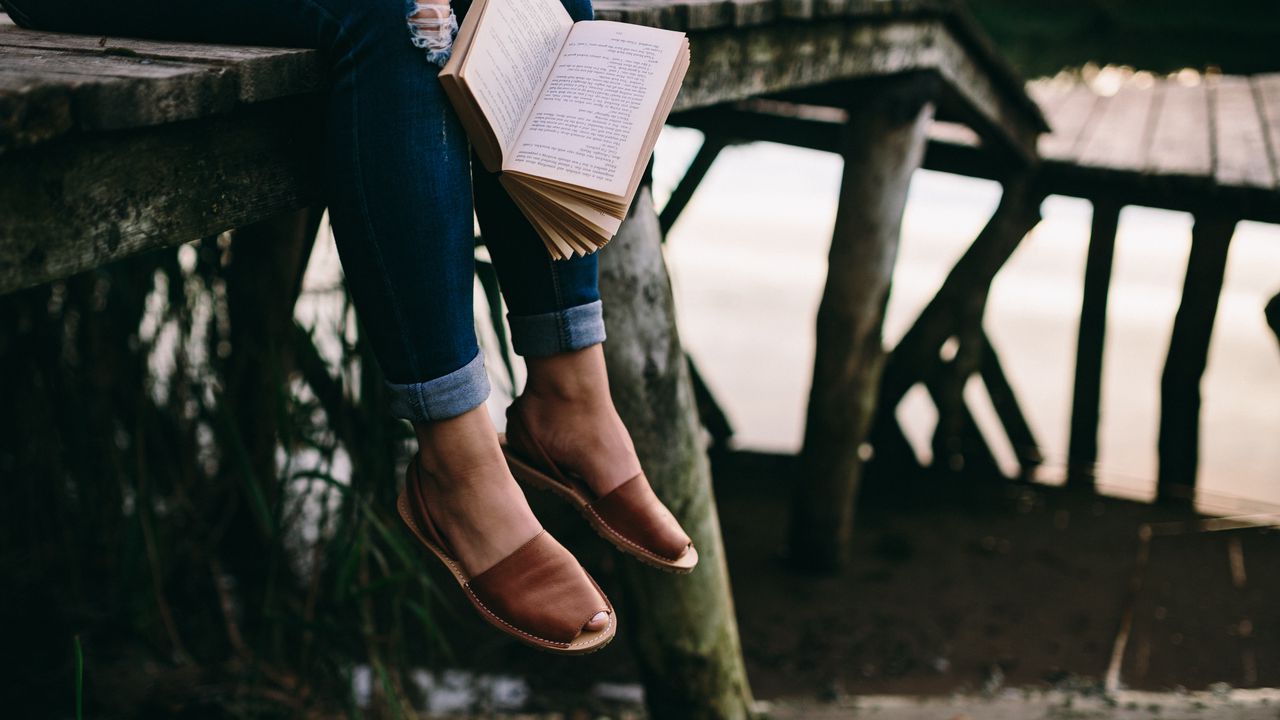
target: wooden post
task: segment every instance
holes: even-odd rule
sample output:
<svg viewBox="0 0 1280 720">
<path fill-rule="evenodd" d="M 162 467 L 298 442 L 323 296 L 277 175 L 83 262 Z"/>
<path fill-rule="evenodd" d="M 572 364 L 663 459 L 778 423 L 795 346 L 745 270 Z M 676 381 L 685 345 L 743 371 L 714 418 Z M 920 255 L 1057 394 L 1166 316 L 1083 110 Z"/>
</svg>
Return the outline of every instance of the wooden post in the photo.
<svg viewBox="0 0 1280 720">
<path fill-rule="evenodd" d="M 1200 397 L 1200 384 L 1207 362 L 1208 350 L 1222 286 L 1230 241 L 1236 224 L 1235 218 L 1197 216 L 1193 227 L 1192 242 L 1180 306 L 1177 312 L 1161 384 L 1161 415 L 1158 441 L 1159 463 L 1157 498 L 1162 503 L 1189 506 L 1193 504 L 1198 460 Z"/>
<path fill-rule="evenodd" d="M 854 514 L 854 501 L 864 459 L 861 454 L 874 412 L 884 355 L 881 332 L 910 178 L 922 161 L 927 129 L 934 112 L 929 84 L 918 77 L 874 83 L 865 96 L 860 93 L 841 134 L 841 152 L 845 163 L 824 294 L 818 311 L 814 371 L 808 407 L 800 476 L 793 496 L 789 542 L 790 561 L 798 568 L 821 572 L 836 571 L 845 563 Z"/>
<path fill-rule="evenodd" d="M 219 427 L 219 443 L 231 457 L 243 457 L 243 462 L 222 463 L 223 479 L 229 487 L 240 488 L 218 545 L 219 555 L 246 597 L 262 597 L 268 590 L 272 568 L 262 559 L 273 543 L 282 543 L 284 539 L 271 529 L 260 525 L 261 518 L 254 510 L 253 495 L 260 492 L 272 508 L 279 502 L 276 455 L 283 426 L 281 396 L 288 392 L 288 377 L 295 367 L 293 343 L 294 311 L 324 208 L 317 204 L 300 210 L 284 212 L 232 232 L 231 259 L 225 273 L 231 352 L 222 376 L 223 390 L 218 400 L 226 409 L 226 422 Z M 260 604 L 250 603 L 242 622 L 247 631 L 263 623 Z M 289 576 L 288 565 L 278 568 L 284 578 Z"/>
<path fill-rule="evenodd" d="M 659 216 L 660 229 L 664 237 L 684 209 L 722 149 L 728 144 L 724 137 L 710 133 L 704 133 L 704 141 L 680 181 L 670 195 Z"/>
<path fill-rule="evenodd" d="M 1088 489 L 1094 486 L 1097 456 L 1103 355 L 1106 326 L 1106 314 L 1120 204 L 1095 200 L 1084 282 L 1082 307 L 1079 325 L 1068 458 L 1068 485 Z"/>
<path fill-rule="evenodd" d="M 993 346 L 983 332 L 981 362 L 979 371 L 984 385 L 1019 462 L 1019 479 L 1029 481 L 1033 479 L 1036 468 L 1042 464 L 1044 459 L 1039 445 L 1003 369 Z"/>
<path fill-rule="evenodd" d="M 1045 193 L 1032 174 L 1021 173 L 1004 181 L 1000 203 L 977 238 L 952 269 L 936 294 L 894 349 L 884 373 L 883 400 L 886 405 L 896 405 L 913 384 L 920 381 L 937 360 L 942 345 L 959 331 L 967 318 L 981 318 L 991 283 L 1023 238 L 1040 220 L 1040 205 Z"/>
<path fill-rule="evenodd" d="M 1278 294 L 1270 300 L 1265 309 L 1264 312 L 1268 325 L 1276 336 L 1278 341 L 1280 341 L 1280 294 Z"/>
<path fill-rule="evenodd" d="M 699 550 L 700 564 L 688 577 L 662 573 L 632 560 L 619 563 L 628 627 L 645 686 L 650 717 L 678 720 L 684 718 L 735 719 L 750 717 L 752 702 L 741 651 L 717 513 L 711 488 L 710 468 L 703 443 L 687 364 L 677 334 L 672 293 L 661 249 L 661 234 L 649 187 L 643 185 L 634 200 L 627 220 L 600 256 L 600 281 L 608 340 L 604 344 L 612 397 L 630 432 L 647 475 L 657 493 L 679 519 Z"/>
</svg>

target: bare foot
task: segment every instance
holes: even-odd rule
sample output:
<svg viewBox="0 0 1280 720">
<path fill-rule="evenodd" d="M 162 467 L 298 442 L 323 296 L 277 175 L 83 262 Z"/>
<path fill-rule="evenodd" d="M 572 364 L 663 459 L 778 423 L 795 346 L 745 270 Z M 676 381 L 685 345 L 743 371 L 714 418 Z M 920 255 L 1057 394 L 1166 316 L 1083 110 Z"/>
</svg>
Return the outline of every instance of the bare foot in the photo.
<svg viewBox="0 0 1280 720">
<path fill-rule="evenodd" d="M 597 496 L 603 496 L 642 471 L 631 437 L 613 405 L 605 369 L 602 346 L 598 344 L 579 350 L 546 357 L 528 359 L 529 380 L 520 401 L 524 408 L 527 429 L 557 463 L 582 478 Z"/>
<path fill-rule="evenodd" d="M 486 409 L 482 405 L 455 418 L 415 425 L 420 447 L 419 459 L 426 472 L 418 475 L 431 520 L 451 546 L 463 567 L 472 578 L 492 566 L 538 534 L 542 528 L 509 470 Z M 601 630 L 607 625 L 607 613 L 596 614 L 586 626 L 587 630 Z"/>
</svg>

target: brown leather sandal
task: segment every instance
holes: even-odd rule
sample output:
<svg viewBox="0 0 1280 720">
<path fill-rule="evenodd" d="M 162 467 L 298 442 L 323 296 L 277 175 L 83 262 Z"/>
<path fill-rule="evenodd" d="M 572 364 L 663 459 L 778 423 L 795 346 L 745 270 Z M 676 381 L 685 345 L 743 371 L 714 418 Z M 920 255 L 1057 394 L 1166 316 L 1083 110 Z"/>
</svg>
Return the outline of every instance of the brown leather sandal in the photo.
<svg viewBox="0 0 1280 720">
<path fill-rule="evenodd" d="M 397 507 L 402 519 L 417 538 L 450 570 L 469 600 L 484 619 L 500 630 L 531 646 L 561 654 L 585 654 L 599 651 L 612 640 L 616 631 L 615 612 L 604 593 L 571 553 L 544 530 L 494 565 L 473 577 L 468 576 L 448 544 L 431 520 L 421 494 L 418 473 L 424 473 L 415 455 L 407 468 L 405 489 L 398 498 Z M 608 625 L 603 629 L 592 631 L 584 629 L 588 621 L 601 611 L 608 613 Z"/>
<path fill-rule="evenodd" d="M 507 430 L 500 441 L 515 479 L 538 488 L 552 491 L 573 504 L 598 533 L 620 550 L 651 566 L 667 571 L 682 574 L 691 572 L 698 562 L 698 554 L 692 542 L 671 513 L 653 493 L 643 471 L 605 495 L 598 498 L 581 478 L 561 468 L 551 459 L 543 446 L 528 431 L 521 403 L 518 397 L 507 410 Z"/>
</svg>

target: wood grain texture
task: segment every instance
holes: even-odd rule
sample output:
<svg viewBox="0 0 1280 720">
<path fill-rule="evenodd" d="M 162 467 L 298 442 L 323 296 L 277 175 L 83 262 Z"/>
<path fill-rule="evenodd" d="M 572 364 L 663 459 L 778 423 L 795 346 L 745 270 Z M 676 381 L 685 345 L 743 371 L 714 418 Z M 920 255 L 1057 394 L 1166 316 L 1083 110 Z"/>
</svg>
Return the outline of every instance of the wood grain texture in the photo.
<svg viewBox="0 0 1280 720">
<path fill-rule="evenodd" d="M 319 52 L 305 49 L 248 47 L 36 32 L 0 22 L 0 150 L 7 167 L 4 182 L 17 189 L 21 180 L 50 184 L 55 171 L 72 177 L 57 180 L 59 199 L 7 204 L 8 217 L 0 226 L 0 286 L 8 288 L 47 280 L 149 247 L 186 241 L 200 234 L 292 208 L 310 197 L 291 174 L 287 151 L 264 144 L 290 136 L 278 128 L 249 124 L 236 130 L 251 109 L 268 102 L 314 103 L 326 80 Z M 1034 155 L 1034 135 L 1042 120 L 1020 88 L 959 21 L 955 4 L 939 0 L 852 0 L 825 3 L 801 23 L 785 0 L 601 0 L 597 17 L 690 30 L 694 58 L 676 111 L 795 90 L 824 88 L 838 105 L 857 107 L 856 83 L 868 78 L 924 72 L 943 80 L 936 100 L 941 112 L 965 120 L 983 137 L 983 148 L 1000 148 L 1027 163 Z M 236 185 L 246 207 L 192 214 L 195 205 L 225 201 L 227 185 Z M 234 124 L 210 123 L 211 135 L 189 135 L 208 118 L 234 118 Z M 268 178 L 261 194 L 250 191 L 254 176 Z M 264 159 L 261 173 L 251 165 L 254 152 Z M 188 137 L 194 148 L 176 148 L 178 137 Z M 167 187 L 143 181 L 164 178 L 173 184 Z M 208 190 L 211 197 L 199 198 L 196 188 Z M 166 167 L 164 163 L 185 163 L 191 167 Z M 137 133 L 155 131 L 153 141 Z M 241 147 L 219 147 L 224 140 Z M 127 177 L 118 182 L 111 169 Z M 108 197 L 113 211 L 101 207 Z"/>
<path fill-rule="evenodd" d="M 1080 164 L 1090 166 L 1104 166 L 1110 168 L 1139 171 L 1143 169 L 1150 137 L 1151 116 L 1162 91 L 1154 84 L 1140 84 L 1131 81 L 1121 88 L 1103 107 L 1092 127 L 1087 139 L 1080 148 L 1076 160 Z"/>
<path fill-rule="evenodd" d="M 744 98 L 761 93 L 928 67 L 953 84 L 948 101 L 963 107 L 941 109 L 984 125 L 980 132 L 1030 158 L 1028 140 L 1041 124 L 1034 105 L 1025 96 L 1018 81 L 989 49 L 954 3 L 930 0 L 822 0 L 819 7 L 799 11 L 785 0 L 603 0 L 595 5 L 596 17 L 690 32 L 693 62 L 676 110 Z M 324 72 L 318 51 L 304 49 L 247 47 L 38 32 L 0 24 L 0 59 L 6 72 L 22 72 L 27 85 L 14 89 L 0 87 L 0 102 L 13 109 L 9 115 L 27 118 L 54 116 L 59 106 L 72 110 L 55 134 L 33 130 L 33 124 L 0 123 L 0 149 L 25 146 L 66 132 L 146 126 L 226 112 L 241 104 L 313 92 L 324 86 Z M 61 79 L 68 84 L 64 95 L 52 87 Z"/>
<path fill-rule="evenodd" d="M 918 18 L 889 20 L 871 24 L 855 24 L 834 20 L 704 32 L 691 36 L 693 60 L 676 103 L 675 112 L 750 98 L 765 94 L 825 86 L 838 88 L 837 83 L 914 72 L 930 72 L 942 79 L 945 92 L 938 97 L 941 112 L 964 119 L 991 147 L 1000 148 L 1028 163 L 1033 157 L 1039 117 L 1025 112 L 1020 105 L 1025 96 L 1009 97 L 939 20 Z M 857 94 L 844 93 L 853 103 Z"/>
<path fill-rule="evenodd" d="M 1149 99 L 1131 95 L 1127 86 L 1114 96 L 1100 96 L 1084 82 L 1063 77 L 1029 83 L 1028 93 L 1040 102 L 1053 131 L 1040 137 L 1038 146 L 1042 160 L 1039 181 L 1048 192 L 1128 205 L 1144 205 L 1208 216 L 1221 214 L 1265 222 L 1280 222 L 1280 86 L 1280 73 L 1248 77 L 1219 76 L 1157 79 Z M 1004 170 L 971 143 L 946 132 L 932 132 L 925 166 L 948 172 L 998 179 Z"/>
<path fill-rule="evenodd" d="M 1056 98 L 1047 115 L 1051 131 L 1039 138 L 1038 147 L 1041 156 L 1046 159 L 1070 161 L 1075 158 L 1091 119 L 1098 110 L 1102 102 L 1098 95 L 1086 85 L 1076 83 L 1058 91 L 1061 95 Z"/>
<path fill-rule="evenodd" d="M 1209 97 L 1204 82 L 1188 86 L 1175 81 L 1164 82 L 1163 98 L 1155 122 L 1145 164 L 1148 171 L 1158 175 L 1209 176 L 1213 172 L 1212 147 L 1209 117 Z"/>
<path fill-rule="evenodd" d="M 1234 76 L 1210 77 L 1208 79 L 1212 105 L 1214 153 L 1215 162 L 1214 177 L 1219 185 L 1273 188 L 1276 184 L 1276 178 L 1268 153 L 1261 113 L 1256 103 L 1251 84 L 1247 78 Z"/>
<path fill-rule="evenodd" d="M 231 112 L 237 106 L 276 98 L 313 92 L 323 86 L 323 75 L 317 51 L 166 42 L 31 31 L 9 24 L 0 24 L 0 108 L 7 110 L 0 118 L 0 152 L 44 142 L 74 131 L 90 132 L 149 126 Z"/>
<path fill-rule="evenodd" d="M 0 47 L 56 50 L 81 54 L 132 58 L 142 61 L 165 61 L 204 64 L 228 68 L 235 81 L 240 102 L 255 102 L 317 90 L 323 82 L 323 66 L 319 52 L 312 49 L 172 42 L 111 36 L 88 36 L 65 33 L 34 31 L 14 26 L 0 26 Z"/>
<path fill-rule="evenodd" d="M 6 156 L 0 179 L 0 293 L 53 280 L 139 252 L 181 243 L 241 226 L 318 201 L 320 171 L 314 149 L 320 127 L 302 122 L 317 109 L 279 101 L 244 110 L 234 115 L 106 134 L 89 135 L 38 150 L 17 151 Z"/>
<path fill-rule="evenodd" d="M 1280 73 L 1253 76 L 1252 81 L 1253 91 L 1259 108 L 1262 121 L 1265 127 L 1265 137 L 1273 174 L 1280 183 Z"/>
</svg>

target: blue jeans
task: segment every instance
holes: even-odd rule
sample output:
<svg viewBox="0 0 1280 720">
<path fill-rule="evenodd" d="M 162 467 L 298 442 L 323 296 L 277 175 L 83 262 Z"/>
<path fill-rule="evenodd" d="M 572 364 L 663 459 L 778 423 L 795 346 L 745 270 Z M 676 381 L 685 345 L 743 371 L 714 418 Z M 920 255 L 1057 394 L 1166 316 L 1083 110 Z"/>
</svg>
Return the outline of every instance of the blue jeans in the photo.
<svg viewBox="0 0 1280 720">
<path fill-rule="evenodd" d="M 500 185 L 472 155 L 463 130 L 436 77 L 444 55 L 423 47 L 406 20 L 413 0 L 1 0 L 18 24 L 37 29 L 175 40 L 317 48 L 321 51 L 330 81 L 325 114 L 326 201 L 347 284 L 362 325 L 391 389 L 394 414 L 418 423 L 457 416 L 483 403 L 491 390 L 474 328 L 474 213 L 495 266 L 506 305 L 514 350 L 524 356 L 544 356 L 587 347 L 605 340 L 595 255 L 553 262 L 536 233 Z M 591 0 L 561 0 L 574 20 L 592 18 Z M 471 0 L 453 0 L 455 13 L 463 18 Z"/>
</svg>

